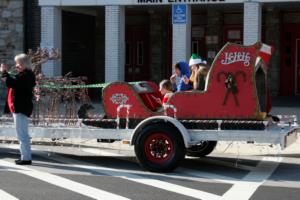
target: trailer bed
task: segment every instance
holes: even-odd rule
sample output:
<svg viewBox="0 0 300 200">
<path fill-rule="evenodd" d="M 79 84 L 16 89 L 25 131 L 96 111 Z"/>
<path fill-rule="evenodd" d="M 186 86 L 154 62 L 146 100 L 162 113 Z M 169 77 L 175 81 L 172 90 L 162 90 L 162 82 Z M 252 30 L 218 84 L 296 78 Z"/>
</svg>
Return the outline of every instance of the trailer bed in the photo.
<svg viewBox="0 0 300 200">
<path fill-rule="evenodd" d="M 242 141 L 259 143 L 280 144 L 282 149 L 284 149 L 297 140 L 298 125 L 294 123 L 282 123 L 281 125 L 275 124 L 267 126 L 264 130 L 223 130 L 219 128 L 214 130 L 194 129 L 187 129 L 188 134 L 190 135 L 190 140 L 189 145 L 191 146 L 196 144 L 200 141 Z M 71 127 L 64 126 L 61 124 L 52 124 L 49 126 L 34 126 L 30 124 L 29 131 L 32 138 L 61 138 L 94 139 L 106 139 L 130 141 L 135 130 L 136 129 L 97 128 L 83 125 Z M 13 123 L 5 123 L 0 126 L 0 136 L 7 137 L 15 137 L 16 135 L 15 129 Z"/>
</svg>

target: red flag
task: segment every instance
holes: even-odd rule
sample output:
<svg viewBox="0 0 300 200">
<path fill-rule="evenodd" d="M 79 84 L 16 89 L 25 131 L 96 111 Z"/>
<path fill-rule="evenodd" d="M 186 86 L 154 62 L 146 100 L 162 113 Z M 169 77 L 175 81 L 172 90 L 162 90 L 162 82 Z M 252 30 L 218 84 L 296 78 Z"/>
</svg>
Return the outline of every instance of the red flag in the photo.
<svg viewBox="0 0 300 200">
<path fill-rule="evenodd" d="M 274 50 L 275 49 L 271 46 L 264 44 L 263 44 L 258 54 L 258 56 L 260 56 L 265 63 L 267 65 L 268 65 L 270 58 Z"/>
</svg>

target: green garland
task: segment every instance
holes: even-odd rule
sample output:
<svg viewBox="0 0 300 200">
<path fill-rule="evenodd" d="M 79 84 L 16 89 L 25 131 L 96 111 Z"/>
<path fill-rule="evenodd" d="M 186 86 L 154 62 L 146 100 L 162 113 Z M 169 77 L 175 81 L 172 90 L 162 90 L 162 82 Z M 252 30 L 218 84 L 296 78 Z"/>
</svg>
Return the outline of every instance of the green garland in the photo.
<svg viewBox="0 0 300 200">
<path fill-rule="evenodd" d="M 49 83 L 45 84 L 37 85 L 36 88 L 49 89 L 84 89 L 99 88 L 103 88 L 110 84 L 111 83 L 99 83 L 95 84 L 81 85 L 61 85 L 53 83 Z M 128 83 L 133 85 L 142 82 L 128 82 Z M 16 73 L 14 72 L 7 72 L 11 75 L 16 75 Z M 0 73 L 0 78 L 2 74 L 3 73 Z"/>
<path fill-rule="evenodd" d="M 103 88 L 110 84 L 111 83 L 100 83 L 96 84 L 80 85 L 59 85 L 52 83 L 48 84 L 45 84 L 37 85 L 36 88 L 49 89 L 82 89 L 99 88 Z M 136 84 L 141 82 L 129 82 L 129 84 Z"/>
</svg>

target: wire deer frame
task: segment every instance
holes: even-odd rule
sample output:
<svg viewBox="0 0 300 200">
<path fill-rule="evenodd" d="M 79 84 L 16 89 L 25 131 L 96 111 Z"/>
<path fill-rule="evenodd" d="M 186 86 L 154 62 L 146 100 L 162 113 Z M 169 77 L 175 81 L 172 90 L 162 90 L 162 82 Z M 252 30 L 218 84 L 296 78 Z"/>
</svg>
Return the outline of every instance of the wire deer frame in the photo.
<svg viewBox="0 0 300 200">
<path fill-rule="evenodd" d="M 72 89 L 65 89 L 59 88 L 60 86 L 77 85 L 85 85 L 86 77 L 73 77 L 71 72 L 62 77 L 46 77 L 43 72 L 42 68 L 42 64 L 60 59 L 60 54 L 57 48 L 50 51 L 45 48 L 37 48 L 36 52 L 30 49 L 27 54 L 31 60 L 32 66 L 33 71 L 36 77 L 36 86 L 34 90 L 35 102 L 35 107 L 33 115 L 34 123 L 37 124 L 42 121 L 48 123 L 52 122 L 59 118 L 68 119 L 73 119 L 77 118 L 77 106 L 86 103 L 90 103 L 90 99 L 88 95 L 88 91 L 86 88 Z M 57 86 L 58 88 L 42 88 L 38 86 L 45 85 L 51 85 L 49 84 Z M 70 124 L 72 120 L 68 121 L 66 119 L 63 123 Z"/>
</svg>

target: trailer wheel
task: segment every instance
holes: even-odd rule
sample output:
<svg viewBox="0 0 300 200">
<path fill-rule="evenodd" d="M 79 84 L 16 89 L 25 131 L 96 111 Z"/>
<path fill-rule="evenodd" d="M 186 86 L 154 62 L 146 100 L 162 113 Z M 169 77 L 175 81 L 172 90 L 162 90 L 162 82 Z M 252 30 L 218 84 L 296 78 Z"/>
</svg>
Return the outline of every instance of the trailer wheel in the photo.
<svg viewBox="0 0 300 200">
<path fill-rule="evenodd" d="M 174 170 L 184 158 L 186 150 L 184 144 L 182 137 L 179 131 L 173 127 L 164 123 L 156 123 L 158 124 L 149 125 L 142 129 L 137 139 L 134 147 L 136 156 L 141 166 L 146 169 L 150 171 L 157 172 L 166 172 Z"/>
<path fill-rule="evenodd" d="M 195 145 L 187 149 L 187 153 L 186 154 L 187 156 L 198 157 L 203 157 L 209 154 L 213 151 L 217 144 L 217 141 L 203 141 L 197 145 Z"/>
</svg>

